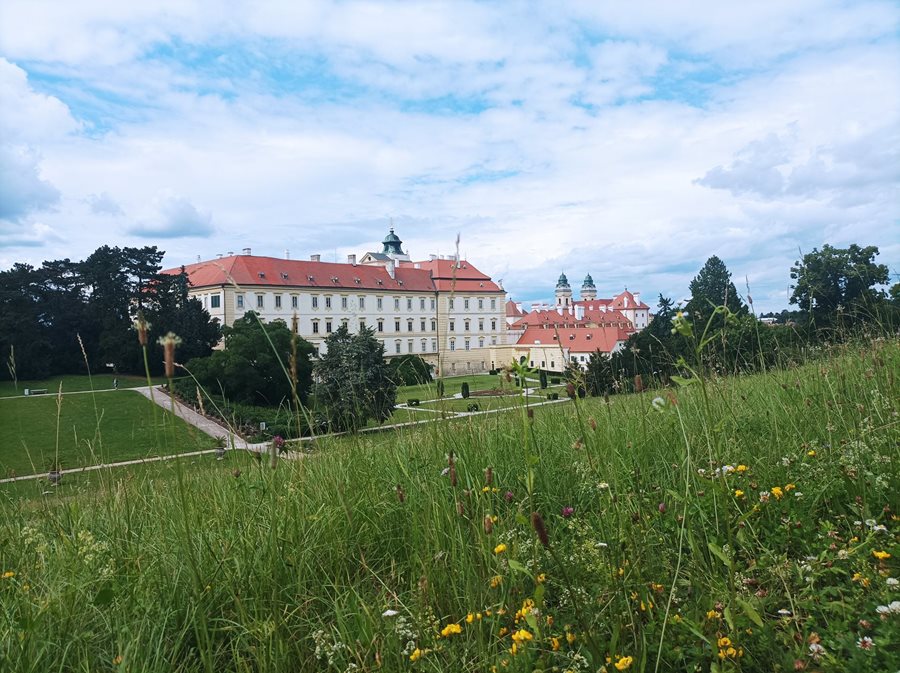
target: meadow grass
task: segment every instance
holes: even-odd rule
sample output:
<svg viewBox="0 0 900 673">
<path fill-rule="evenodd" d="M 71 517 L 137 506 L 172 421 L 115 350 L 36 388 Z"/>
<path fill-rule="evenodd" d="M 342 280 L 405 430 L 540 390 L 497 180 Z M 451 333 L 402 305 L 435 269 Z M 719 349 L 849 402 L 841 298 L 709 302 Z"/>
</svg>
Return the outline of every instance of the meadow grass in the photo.
<svg viewBox="0 0 900 673">
<path fill-rule="evenodd" d="M 0 399 L 0 475 L 6 476 L 12 472 L 22 475 L 46 471 L 56 462 L 64 469 L 109 462 L 191 451 L 213 446 L 214 439 L 190 426 L 135 391 L 122 390 L 92 394 L 62 395 L 57 411 L 57 395 Z"/>
<path fill-rule="evenodd" d="M 169 671 L 668 671 L 894 671 L 900 664 L 900 606 L 897 602 L 898 417 L 900 346 L 880 341 L 851 347 L 805 367 L 740 378 L 713 379 L 660 393 L 578 401 L 437 423 L 398 432 L 318 440 L 313 455 L 269 469 L 254 461 L 236 477 L 221 464 L 211 469 L 193 468 L 179 460 L 164 475 L 104 473 L 104 481 L 89 493 L 9 499 L 0 527 L 0 671 Z"/>
</svg>

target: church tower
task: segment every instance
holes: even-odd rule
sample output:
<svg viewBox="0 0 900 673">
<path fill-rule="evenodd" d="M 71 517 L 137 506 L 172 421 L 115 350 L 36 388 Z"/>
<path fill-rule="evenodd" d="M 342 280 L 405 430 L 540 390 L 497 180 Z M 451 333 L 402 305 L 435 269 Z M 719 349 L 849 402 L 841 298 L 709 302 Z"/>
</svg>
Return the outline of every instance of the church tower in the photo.
<svg viewBox="0 0 900 673">
<path fill-rule="evenodd" d="M 383 241 L 383 249 L 382 253 L 390 257 L 395 260 L 409 261 L 410 259 L 409 255 L 403 252 L 401 245 L 403 243 L 395 233 L 393 227 L 391 227 L 389 233 Z"/>
<path fill-rule="evenodd" d="M 557 283 L 555 292 L 556 298 L 556 303 L 557 307 L 568 307 L 572 305 L 572 291 L 565 273 L 561 273 Z"/>
<path fill-rule="evenodd" d="M 587 274 L 582 285 L 580 293 L 580 299 L 591 301 L 595 300 L 597 296 L 597 290 L 593 280 L 590 274 Z"/>
</svg>

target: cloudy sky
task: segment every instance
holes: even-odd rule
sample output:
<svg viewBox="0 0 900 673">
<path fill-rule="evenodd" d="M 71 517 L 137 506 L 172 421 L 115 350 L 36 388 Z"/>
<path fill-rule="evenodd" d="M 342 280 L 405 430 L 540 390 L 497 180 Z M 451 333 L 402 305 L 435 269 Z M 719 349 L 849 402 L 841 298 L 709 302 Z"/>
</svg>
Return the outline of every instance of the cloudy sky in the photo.
<svg viewBox="0 0 900 673">
<path fill-rule="evenodd" d="M 413 257 L 452 252 L 458 232 L 461 252 L 523 301 L 549 298 L 561 269 L 577 284 L 590 271 L 604 296 L 629 286 L 654 304 L 658 292 L 680 299 L 708 255 L 724 258 L 742 292 L 747 278 L 758 310 L 786 308 L 791 261 L 820 245 L 874 244 L 895 275 L 900 265 L 900 7 L 884 0 L 633 1 L 535 2 L 280 2 L 167 0 L 159 2 L 5 0 L 0 7 L 0 267 L 66 257 L 81 259 L 100 245 L 159 245 L 172 266 L 251 246 L 255 254 L 336 257 L 377 249 L 391 218 Z"/>
</svg>

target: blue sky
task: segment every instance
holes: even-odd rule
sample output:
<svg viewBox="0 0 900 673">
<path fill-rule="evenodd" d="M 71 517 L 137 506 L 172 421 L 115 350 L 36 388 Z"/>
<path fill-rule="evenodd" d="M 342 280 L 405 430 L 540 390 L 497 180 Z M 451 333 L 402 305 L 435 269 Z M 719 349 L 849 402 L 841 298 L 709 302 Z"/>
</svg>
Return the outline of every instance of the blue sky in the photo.
<svg viewBox="0 0 900 673">
<path fill-rule="evenodd" d="M 786 308 L 790 265 L 799 255 L 825 243 L 877 245 L 894 275 L 900 271 L 900 10 L 894 2 L 822 0 L 670 3 L 664 0 L 559 2 L 208 2 L 188 0 L 136 3 L 86 0 L 76 3 L 6 0 L 0 8 L 0 266 L 65 257 L 82 258 L 101 245 L 159 245 L 172 266 L 249 246 L 258 254 L 343 258 L 376 248 L 392 217 L 413 257 L 452 252 L 459 233 L 461 251 L 521 301 L 549 299 L 560 270 L 576 285 L 590 271 L 603 296 L 630 287 L 651 303 L 660 292 L 679 300 L 708 255 L 724 259 L 742 292 L 748 282 L 758 310 Z"/>
</svg>

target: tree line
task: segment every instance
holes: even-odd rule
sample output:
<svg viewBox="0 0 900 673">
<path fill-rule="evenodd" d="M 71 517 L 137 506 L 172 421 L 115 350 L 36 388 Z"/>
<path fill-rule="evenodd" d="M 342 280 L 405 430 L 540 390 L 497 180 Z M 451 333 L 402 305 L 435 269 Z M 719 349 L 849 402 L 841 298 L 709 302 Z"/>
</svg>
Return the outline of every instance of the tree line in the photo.
<svg viewBox="0 0 900 673">
<path fill-rule="evenodd" d="M 671 298 L 660 295 L 656 312 L 648 327 L 630 337 L 622 349 L 609 356 L 598 352 L 593 354 L 581 379 L 586 390 L 594 395 L 631 391 L 638 387 L 668 384 L 673 376 L 685 376 L 697 370 L 723 375 L 750 372 L 800 359 L 809 347 L 850 338 L 863 330 L 895 335 L 900 324 L 900 282 L 884 290 L 890 279 L 887 265 L 877 263 L 878 247 L 854 245 L 845 249 L 825 245 L 804 255 L 791 266 L 792 294 L 789 302 L 798 309 L 771 315 L 775 324 L 762 324 L 754 313 L 752 296 L 741 297 L 724 262 L 716 256 L 710 257 L 689 285 L 690 298 L 684 306 L 677 306 Z M 570 373 L 575 379 L 577 373 L 573 368 Z"/>
<path fill-rule="evenodd" d="M 134 329 L 135 318 L 141 314 L 150 325 L 149 366 L 153 375 L 162 372 L 162 351 L 155 339 L 171 331 L 183 338 L 179 357 L 187 359 L 208 354 L 221 337 L 220 329 L 199 301 L 188 297 L 189 282 L 186 274 L 161 274 L 163 252 L 152 246 L 138 248 L 102 246 L 82 261 L 60 260 L 46 261 L 39 267 L 18 263 L 0 274 L 0 348 L 5 364 L 0 370 L 0 378 L 31 380 L 57 375 L 104 371 L 108 372 L 138 374 L 144 373 L 143 354 Z"/>
</svg>

